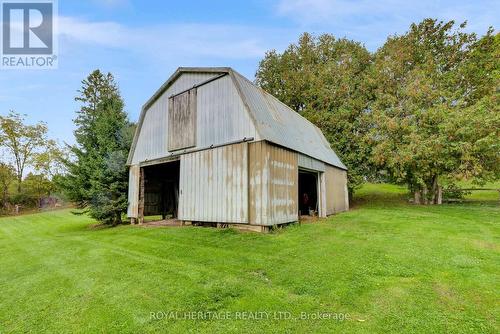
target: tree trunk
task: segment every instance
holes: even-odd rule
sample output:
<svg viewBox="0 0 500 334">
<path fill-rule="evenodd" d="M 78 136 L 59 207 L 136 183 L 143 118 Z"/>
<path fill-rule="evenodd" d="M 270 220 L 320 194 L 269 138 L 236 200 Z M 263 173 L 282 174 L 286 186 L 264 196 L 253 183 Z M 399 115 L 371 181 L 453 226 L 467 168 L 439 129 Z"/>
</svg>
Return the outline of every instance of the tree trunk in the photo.
<svg viewBox="0 0 500 334">
<path fill-rule="evenodd" d="M 428 203 L 428 193 L 427 186 L 424 185 L 422 191 L 422 204 L 427 205 Z"/>
<path fill-rule="evenodd" d="M 8 191 L 8 187 L 9 186 L 5 185 L 3 193 L 2 202 L 3 207 L 6 208 L 7 208 L 7 203 Z"/>
<path fill-rule="evenodd" d="M 421 194 L 420 190 L 415 190 L 414 193 L 414 204 L 416 205 L 420 205 L 421 203 Z"/>
<path fill-rule="evenodd" d="M 116 217 L 114 221 L 113 226 L 120 225 L 122 222 L 121 216 L 121 212 L 117 212 L 116 215 Z"/>
<path fill-rule="evenodd" d="M 437 189 L 437 195 L 436 204 L 440 205 L 441 203 L 442 205 L 442 186 L 439 186 L 438 184 Z"/>
<path fill-rule="evenodd" d="M 438 179 L 437 176 L 433 176 L 432 180 L 431 197 L 430 204 L 436 204 L 437 193 L 438 183 L 437 184 Z"/>
</svg>

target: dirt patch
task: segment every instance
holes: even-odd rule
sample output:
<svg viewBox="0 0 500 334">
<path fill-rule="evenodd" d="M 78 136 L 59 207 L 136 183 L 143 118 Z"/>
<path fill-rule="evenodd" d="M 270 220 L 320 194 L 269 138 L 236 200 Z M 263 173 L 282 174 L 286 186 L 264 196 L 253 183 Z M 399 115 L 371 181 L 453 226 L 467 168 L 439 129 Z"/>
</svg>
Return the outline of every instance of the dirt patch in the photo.
<svg viewBox="0 0 500 334">
<path fill-rule="evenodd" d="M 446 304 L 452 304 L 456 303 L 456 295 L 450 286 L 446 284 L 442 283 L 436 283 L 433 285 L 433 289 L 439 298 L 440 301 Z"/>
<path fill-rule="evenodd" d="M 302 215 L 299 217 L 299 221 L 301 224 L 314 223 L 318 222 L 323 221 L 326 219 L 321 217 L 315 216 Z"/>
<path fill-rule="evenodd" d="M 166 219 L 164 220 L 152 221 L 148 222 L 144 222 L 144 223 L 138 226 L 143 227 L 166 227 L 164 226 L 171 227 L 177 227 L 184 226 L 183 222 L 179 220 L 175 219 Z"/>
<path fill-rule="evenodd" d="M 99 230 L 111 228 L 114 226 L 100 223 L 95 223 L 87 226 L 88 229 L 93 230 Z M 119 226 L 118 224 L 117 226 Z"/>
<path fill-rule="evenodd" d="M 489 249 L 493 250 L 498 251 L 500 248 L 497 244 L 483 240 L 479 240 L 475 239 L 476 240 L 472 240 L 473 245 L 478 248 L 483 249 Z"/>
</svg>

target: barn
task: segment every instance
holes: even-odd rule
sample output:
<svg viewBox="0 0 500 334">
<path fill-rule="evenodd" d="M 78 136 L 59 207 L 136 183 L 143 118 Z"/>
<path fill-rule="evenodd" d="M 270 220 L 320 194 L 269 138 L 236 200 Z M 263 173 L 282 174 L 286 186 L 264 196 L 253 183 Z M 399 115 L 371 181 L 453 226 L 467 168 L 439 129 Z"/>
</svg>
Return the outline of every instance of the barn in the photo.
<svg viewBox="0 0 500 334">
<path fill-rule="evenodd" d="M 128 159 L 129 171 L 128 215 L 133 222 L 142 222 L 145 216 L 156 215 L 175 218 L 184 222 L 214 224 L 236 224 L 257 230 L 265 230 L 272 226 L 298 221 L 301 215 L 317 215 L 321 217 L 348 210 L 347 169 L 334 152 L 320 130 L 314 125 L 274 97 L 261 89 L 233 69 L 224 67 L 196 68 L 181 67 L 153 94 L 143 107 Z"/>
</svg>

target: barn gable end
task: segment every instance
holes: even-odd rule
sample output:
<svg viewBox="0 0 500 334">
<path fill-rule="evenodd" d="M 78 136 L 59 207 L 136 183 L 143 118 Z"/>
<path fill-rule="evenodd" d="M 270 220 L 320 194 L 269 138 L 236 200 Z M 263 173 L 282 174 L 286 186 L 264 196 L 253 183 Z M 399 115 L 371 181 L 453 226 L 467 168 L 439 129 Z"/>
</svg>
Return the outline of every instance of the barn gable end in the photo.
<svg viewBox="0 0 500 334">
<path fill-rule="evenodd" d="M 143 108 L 128 161 L 129 165 L 166 157 L 170 155 L 179 153 L 179 149 L 201 149 L 249 138 L 257 139 L 258 135 L 242 100 L 229 75 L 223 72 L 181 72 L 171 80 L 170 84 L 162 88 Z M 190 91 L 196 91 L 194 103 L 196 107 L 192 114 L 194 118 L 187 121 L 191 129 L 170 127 L 169 118 L 173 116 L 169 111 L 169 102 L 172 109 L 172 98 L 188 93 Z M 169 138 L 169 129 L 177 131 Z M 179 138 L 179 131 L 184 135 Z M 174 145 L 169 147 L 169 142 Z"/>
</svg>

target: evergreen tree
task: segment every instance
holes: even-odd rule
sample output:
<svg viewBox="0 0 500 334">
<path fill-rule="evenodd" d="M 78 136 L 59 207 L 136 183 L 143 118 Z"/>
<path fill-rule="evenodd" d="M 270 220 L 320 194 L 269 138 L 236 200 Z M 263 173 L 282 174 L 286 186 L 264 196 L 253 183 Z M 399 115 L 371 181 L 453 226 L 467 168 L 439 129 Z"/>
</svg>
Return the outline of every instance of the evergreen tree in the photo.
<svg viewBox="0 0 500 334">
<path fill-rule="evenodd" d="M 106 224 L 117 224 L 121 222 L 121 217 L 127 208 L 127 192 L 128 176 L 126 162 L 127 155 L 132 141 L 133 126 L 128 122 L 127 116 L 123 109 L 124 105 L 117 86 L 111 73 L 105 74 L 96 69 L 82 83 L 82 87 L 76 100 L 82 104 L 74 123 L 78 126 L 74 133 L 77 144 L 70 148 L 74 158 L 65 161 L 69 173 L 60 181 L 69 198 L 77 204 L 80 208 L 84 208 L 92 217 Z"/>
</svg>

